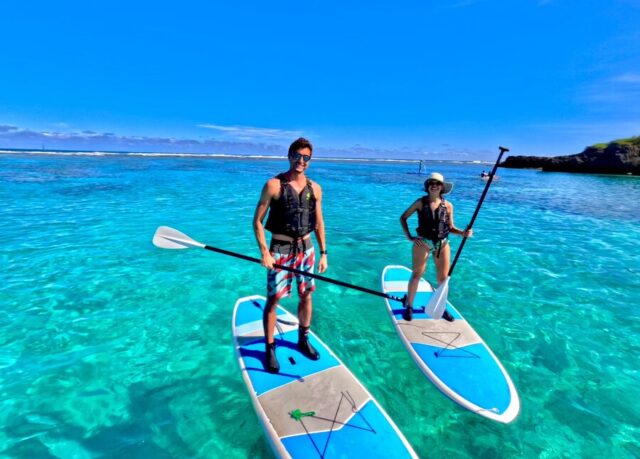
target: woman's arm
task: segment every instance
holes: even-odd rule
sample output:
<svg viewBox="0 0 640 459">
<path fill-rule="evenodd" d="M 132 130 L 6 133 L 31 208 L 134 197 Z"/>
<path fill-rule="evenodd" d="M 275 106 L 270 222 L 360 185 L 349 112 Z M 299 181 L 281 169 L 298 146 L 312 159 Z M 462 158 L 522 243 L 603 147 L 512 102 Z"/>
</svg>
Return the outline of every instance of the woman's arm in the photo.
<svg viewBox="0 0 640 459">
<path fill-rule="evenodd" d="M 474 234 L 472 229 L 464 230 L 459 229 L 455 227 L 454 221 L 454 217 L 453 206 L 450 202 L 446 201 L 446 205 L 449 213 L 450 221 L 450 232 L 464 237 L 470 237 Z"/>
<path fill-rule="evenodd" d="M 408 240 L 413 241 L 416 239 L 412 236 L 408 227 L 407 221 L 410 216 L 417 211 L 421 210 L 422 204 L 421 199 L 418 199 L 410 206 L 404 211 L 400 218 L 400 222 L 403 232 Z"/>
</svg>

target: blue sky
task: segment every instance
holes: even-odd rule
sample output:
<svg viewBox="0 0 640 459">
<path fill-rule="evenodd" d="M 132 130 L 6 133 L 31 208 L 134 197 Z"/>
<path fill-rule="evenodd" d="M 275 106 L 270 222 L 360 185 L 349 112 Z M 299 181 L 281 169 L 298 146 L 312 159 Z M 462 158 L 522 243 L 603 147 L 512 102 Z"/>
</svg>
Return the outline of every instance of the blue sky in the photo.
<svg viewBox="0 0 640 459">
<path fill-rule="evenodd" d="M 330 1 L 281 2 L 51 1 L 6 0 L 0 18 L 0 148 L 27 148 L 267 154 L 279 154 L 298 135 L 310 138 L 321 156 L 377 156 L 422 159 L 493 159 L 499 145 L 509 146 L 514 154 L 552 155 L 577 153 L 589 144 L 640 134 L 640 0 L 576 1 L 550 0 L 475 0 L 334 2 Z"/>
</svg>

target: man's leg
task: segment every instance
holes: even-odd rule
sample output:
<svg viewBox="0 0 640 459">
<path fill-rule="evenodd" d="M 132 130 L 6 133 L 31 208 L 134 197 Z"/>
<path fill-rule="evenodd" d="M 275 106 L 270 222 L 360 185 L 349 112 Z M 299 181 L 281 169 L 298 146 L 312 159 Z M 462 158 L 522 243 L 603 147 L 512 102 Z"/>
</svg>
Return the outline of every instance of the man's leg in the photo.
<svg viewBox="0 0 640 459">
<path fill-rule="evenodd" d="M 311 291 L 306 291 L 308 292 L 301 293 L 299 298 L 298 313 L 299 326 L 298 331 L 298 348 L 303 355 L 312 360 L 318 360 L 320 356 L 316 349 L 310 344 L 308 336 L 311 322 L 312 312 L 312 306 Z"/>
<path fill-rule="evenodd" d="M 312 318 L 312 293 L 315 289 L 315 284 L 313 278 L 297 275 L 296 277 L 298 288 L 299 299 L 298 310 L 299 330 L 298 339 L 298 348 L 303 355 L 312 360 L 318 360 L 320 356 L 316 349 L 309 343 L 309 330 Z M 308 273 L 314 273 L 315 257 L 315 252 L 313 246 L 306 248 L 304 253 L 299 255 L 298 267 Z"/>
<path fill-rule="evenodd" d="M 299 325 L 308 328 L 310 327 L 312 316 L 312 294 L 311 290 L 306 292 L 300 293 L 299 298 L 298 311 L 298 315 Z"/>
<path fill-rule="evenodd" d="M 292 284 L 291 277 L 283 270 L 272 269 L 267 271 L 267 299 L 263 315 L 263 325 L 265 340 L 265 369 L 271 373 L 277 373 L 280 367 L 276 357 L 274 334 L 277 317 L 277 304 L 280 298 L 285 297 L 290 295 Z M 279 253 L 275 253 L 274 256 L 277 264 L 285 264 L 289 261 L 287 256 L 283 256 Z"/>
<path fill-rule="evenodd" d="M 271 373 L 278 373 L 280 368 L 275 352 L 274 332 L 277 316 L 276 305 L 277 307 L 277 297 L 270 296 L 267 300 L 263 314 L 263 324 L 265 340 L 265 369 Z"/>
</svg>

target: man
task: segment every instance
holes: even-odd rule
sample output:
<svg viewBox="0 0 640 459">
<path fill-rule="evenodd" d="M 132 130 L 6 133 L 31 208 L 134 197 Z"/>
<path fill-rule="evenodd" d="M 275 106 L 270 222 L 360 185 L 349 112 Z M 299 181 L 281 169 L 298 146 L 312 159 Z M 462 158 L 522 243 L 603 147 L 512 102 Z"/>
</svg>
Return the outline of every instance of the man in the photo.
<svg viewBox="0 0 640 459">
<path fill-rule="evenodd" d="M 322 210 L 322 191 L 320 186 L 307 178 L 305 174 L 311 160 L 313 147 L 307 139 L 299 138 L 292 143 L 288 150 L 289 170 L 267 181 L 263 189 L 254 214 L 253 227 L 261 254 L 262 265 L 268 269 L 267 280 L 267 301 L 263 316 L 263 322 L 266 346 L 265 353 L 265 368 L 268 372 L 275 373 L 279 372 L 279 364 L 275 353 L 274 330 L 276 322 L 276 306 L 280 298 L 290 297 L 294 274 L 274 268 L 274 264 L 283 265 L 313 274 L 315 261 L 314 247 L 311 238 L 311 233 L 315 231 L 321 254 L 318 269 L 321 274 L 328 268 L 324 224 Z M 306 276 L 295 275 L 299 297 L 298 312 L 299 329 L 298 338 L 298 348 L 303 355 L 315 361 L 321 357 L 309 342 L 308 336 L 312 315 L 312 302 L 311 295 L 315 288 L 314 279 Z M 271 245 L 267 247 L 265 233 L 265 229 L 272 233 Z M 269 215 L 265 226 L 262 222 L 269 209 Z"/>
</svg>

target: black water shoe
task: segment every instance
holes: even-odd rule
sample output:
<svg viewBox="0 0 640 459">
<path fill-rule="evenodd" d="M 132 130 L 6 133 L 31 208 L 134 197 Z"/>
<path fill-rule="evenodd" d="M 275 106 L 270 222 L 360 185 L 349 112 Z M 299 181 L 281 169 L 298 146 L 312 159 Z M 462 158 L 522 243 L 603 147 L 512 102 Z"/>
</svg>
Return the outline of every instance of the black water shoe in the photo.
<svg viewBox="0 0 640 459">
<path fill-rule="evenodd" d="M 443 314 L 442 317 L 445 320 L 449 322 L 454 322 L 454 317 L 445 309 Z"/>
<path fill-rule="evenodd" d="M 301 338 L 298 342 L 297 348 L 303 355 L 311 360 L 319 360 L 320 356 L 317 350 L 312 346 L 307 338 Z"/>
<path fill-rule="evenodd" d="M 413 315 L 413 310 L 412 306 L 407 306 L 409 307 L 405 307 L 405 308 L 402 315 L 403 319 L 407 321 L 412 321 Z"/>
<path fill-rule="evenodd" d="M 275 341 L 274 343 L 266 344 L 265 353 L 265 370 L 270 373 L 278 373 L 280 369 L 279 363 L 276 357 L 275 348 Z"/>
</svg>

